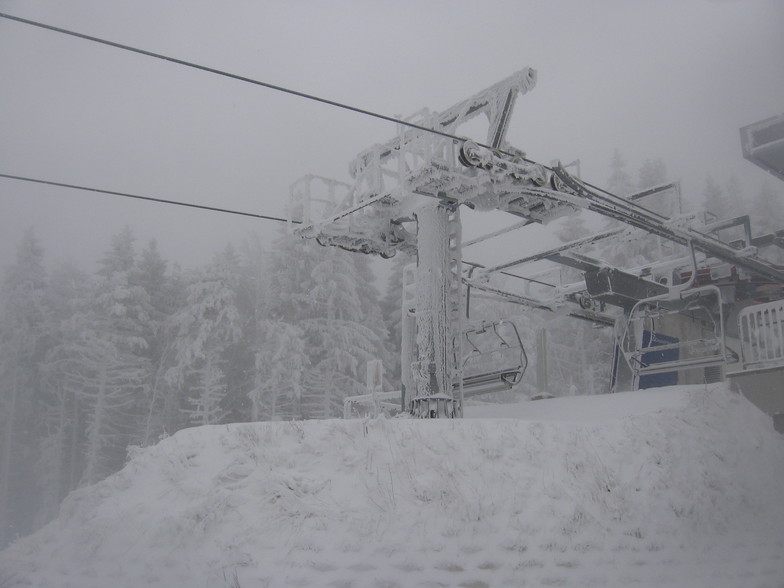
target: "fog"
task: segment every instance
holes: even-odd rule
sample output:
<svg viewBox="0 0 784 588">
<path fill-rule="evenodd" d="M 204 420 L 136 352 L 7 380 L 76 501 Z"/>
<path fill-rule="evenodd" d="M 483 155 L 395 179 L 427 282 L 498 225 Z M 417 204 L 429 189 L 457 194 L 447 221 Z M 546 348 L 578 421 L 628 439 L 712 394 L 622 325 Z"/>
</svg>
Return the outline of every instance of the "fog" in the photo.
<svg viewBox="0 0 784 588">
<path fill-rule="evenodd" d="M 69 2 L 4 0 L 0 11 L 183 59 L 392 116 L 410 114 L 424 107 L 442 110 L 528 65 L 539 70 L 538 87 L 518 101 L 507 139 L 537 161 L 581 159 L 582 177 L 601 186 L 607 180 L 613 150 L 621 151 L 633 176 L 645 159 L 663 158 L 671 178 L 681 180 L 685 197 L 698 200 L 708 175 L 723 183 L 733 173 L 750 199 L 769 176 L 741 158 L 738 128 L 784 111 L 783 35 L 784 5 L 779 1 L 423 2 L 219 2 L 159 0 L 73 0 Z M 281 93 L 0 18 L 0 172 L 283 217 L 290 183 L 308 172 L 348 181 L 347 164 L 360 150 L 395 136 L 393 124 Z M 269 238 L 279 230 L 275 223 L 0 179 L 0 265 L 8 264 L 26 226 L 34 226 L 50 258 L 73 260 L 88 268 L 108 245 L 110 236 L 128 224 L 141 242 L 157 237 L 163 256 L 187 266 L 202 264 L 227 242 L 255 232 Z"/>
</svg>

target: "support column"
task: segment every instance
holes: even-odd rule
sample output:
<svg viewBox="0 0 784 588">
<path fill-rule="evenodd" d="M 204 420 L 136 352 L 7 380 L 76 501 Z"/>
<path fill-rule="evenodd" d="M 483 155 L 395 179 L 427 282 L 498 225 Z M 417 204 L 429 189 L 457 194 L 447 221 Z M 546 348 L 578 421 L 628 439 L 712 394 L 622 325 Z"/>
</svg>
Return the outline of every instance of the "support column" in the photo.
<svg viewBox="0 0 784 588">
<path fill-rule="evenodd" d="M 420 210 L 416 215 L 418 224 L 417 237 L 418 254 L 416 284 L 416 334 L 417 358 L 412 367 L 417 390 L 410 407 L 412 414 L 424 418 L 453 417 L 459 415 L 459 408 L 453 397 L 454 343 L 453 325 L 459 306 L 459 268 L 455 269 L 454 257 L 459 258 L 459 231 L 454 236 L 453 224 L 459 225 L 459 219 L 454 219 L 455 211 L 446 206 L 438 204 Z"/>
<path fill-rule="evenodd" d="M 411 407 L 413 399 L 418 395 L 416 381 L 412 373 L 412 366 L 417 359 L 416 332 L 416 267 L 412 264 L 404 268 L 403 277 L 403 290 L 401 334 L 401 411 L 407 411 Z"/>
<path fill-rule="evenodd" d="M 540 393 L 545 394 L 549 394 L 548 369 L 547 330 L 542 328 L 537 330 L 536 336 L 537 340 L 536 372 L 537 388 Z"/>
</svg>

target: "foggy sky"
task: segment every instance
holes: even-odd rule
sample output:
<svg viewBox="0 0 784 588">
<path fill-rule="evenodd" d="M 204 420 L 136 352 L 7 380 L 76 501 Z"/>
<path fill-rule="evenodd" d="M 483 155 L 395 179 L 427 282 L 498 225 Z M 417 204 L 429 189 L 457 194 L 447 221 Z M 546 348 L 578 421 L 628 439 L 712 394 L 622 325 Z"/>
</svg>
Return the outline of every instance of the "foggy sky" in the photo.
<svg viewBox="0 0 784 588">
<path fill-rule="evenodd" d="M 458 1 L 209 2 L 200 0 L 3 0 L 0 11 L 97 36 L 390 115 L 408 115 L 426 106 L 440 111 L 528 65 L 539 71 L 538 86 L 518 101 L 507 139 L 537 161 L 581 159 L 583 178 L 600 186 L 606 183 L 613 149 L 620 149 L 633 176 L 645 159 L 662 157 L 672 178 L 681 180 L 686 198 L 699 199 L 707 175 L 722 183 L 735 173 L 750 199 L 766 178 L 780 192 L 776 180 L 741 158 L 739 127 L 784 112 L 784 3 L 777 1 Z M 0 19 L 0 172 L 272 215 L 284 216 L 289 185 L 304 174 L 313 173 L 348 181 L 347 164 L 359 151 L 396 135 L 392 124 L 194 70 Z M 142 245 L 154 236 L 164 256 L 190 266 L 204 263 L 225 243 L 254 231 L 270 237 L 279 229 L 272 223 L 27 184 L 0 178 L 0 265 L 8 265 L 25 227 L 34 226 L 50 259 L 72 258 L 87 268 L 108 246 L 109 238 L 128 223 Z"/>
</svg>

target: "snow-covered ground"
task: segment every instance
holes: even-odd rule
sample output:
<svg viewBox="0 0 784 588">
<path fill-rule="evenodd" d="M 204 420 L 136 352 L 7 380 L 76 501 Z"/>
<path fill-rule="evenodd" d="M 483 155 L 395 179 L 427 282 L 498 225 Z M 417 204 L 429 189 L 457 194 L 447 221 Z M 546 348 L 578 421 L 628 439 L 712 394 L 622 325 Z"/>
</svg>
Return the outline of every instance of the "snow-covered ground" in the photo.
<svg viewBox="0 0 784 588">
<path fill-rule="evenodd" d="M 17 542 L 0 554 L 0 587 L 70 588 L 326 586 L 342 587 L 481 586 L 593 586 L 784 587 L 784 438 L 773 430 L 770 419 L 722 385 L 663 389 L 598 397 L 576 397 L 498 406 L 469 406 L 466 420 L 422 421 L 410 419 L 258 423 L 188 429 L 137 453 L 121 473 L 72 494 L 64 503 L 59 518 L 34 535 Z"/>
</svg>

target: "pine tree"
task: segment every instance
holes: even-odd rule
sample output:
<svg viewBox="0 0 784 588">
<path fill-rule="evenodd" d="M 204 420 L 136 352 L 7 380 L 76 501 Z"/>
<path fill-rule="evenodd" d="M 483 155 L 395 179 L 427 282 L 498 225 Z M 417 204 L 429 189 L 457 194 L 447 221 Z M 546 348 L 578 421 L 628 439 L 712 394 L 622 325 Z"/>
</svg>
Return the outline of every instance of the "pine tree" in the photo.
<svg viewBox="0 0 784 588">
<path fill-rule="evenodd" d="M 75 395 L 83 412 L 84 436 L 84 465 L 79 485 L 91 484 L 120 469 L 124 463 L 128 445 L 135 440 L 139 420 L 138 399 L 143 395 L 148 368 L 146 362 L 127 350 L 125 342 L 113 329 L 111 317 L 102 308 L 93 309 L 88 306 L 73 316 L 64 327 L 66 338 L 56 360 L 64 367 L 63 382 Z"/>
<path fill-rule="evenodd" d="M 40 365 L 43 377 L 43 386 L 46 396 L 45 406 L 38 416 L 46 432 L 39 441 L 36 463 L 36 479 L 41 491 L 41 503 L 35 522 L 36 527 L 43 524 L 56 515 L 60 501 L 72 490 L 77 488 L 83 468 L 82 450 L 85 444 L 84 425 L 84 412 L 79 403 L 80 390 L 69 384 L 66 367 L 60 360 L 60 355 L 69 339 L 70 334 L 67 328 L 76 310 L 76 302 L 87 298 L 88 276 L 70 264 L 61 262 L 52 269 L 48 284 L 46 305 L 50 312 L 51 325 L 47 330 L 48 342 L 46 355 Z"/>
<path fill-rule="evenodd" d="M 564 243 L 577 240 L 586 237 L 592 233 L 587 227 L 585 220 L 581 214 L 573 214 L 562 220 L 559 227 L 555 231 L 556 236 Z"/>
<path fill-rule="evenodd" d="M 232 345 L 241 339 L 240 313 L 236 305 L 238 260 L 232 250 L 227 250 L 197 275 L 187 287 L 184 305 L 172 318 L 171 328 L 176 332 L 174 359 L 167 372 L 167 377 L 170 384 L 181 388 L 185 392 L 186 404 L 183 409 L 188 416 L 190 424 L 205 424 L 205 419 L 223 418 L 226 409 L 221 406 L 229 391 L 225 370 L 226 360 Z"/>
<path fill-rule="evenodd" d="M 251 402 L 251 420 L 279 420 L 297 418 L 301 416 L 300 402 L 304 387 L 304 375 L 308 368 L 308 359 L 305 348 L 303 329 L 280 320 L 261 320 L 258 331 L 259 339 L 255 356 L 254 385 L 248 395 Z"/>
<path fill-rule="evenodd" d="M 92 483 L 119 469 L 124 463 L 128 444 L 141 442 L 149 407 L 153 366 L 150 356 L 153 335 L 156 331 L 150 297 L 138 280 L 133 235 L 127 227 L 112 238 L 109 249 L 100 261 L 100 267 L 87 300 L 81 302 L 78 309 L 67 325 L 70 331 L 64 339 L 60 355 L 68 370 L 66 381 L 72 386 L 84 411 L 85 442 L 84 461 L 81 484 Z"/>
<path fill-rule="evenodd" d="M 50 440 L 52 451 L 68 437 L 72 449 L 67 460 L 68 482 L 63 486 L 70 489 L 77 472 L 80 484 L 92 483 L 119 469 L 124 462 L 129 444 L 139 442 L 149 405 L 152 364 L 149 353 L 155 329 L 149 295 L 139 283 L 135 271 L 135 256 L 132 233 L 127 228 L 113 238 L 109 249 L 102 258 L 96 278 L 85 289 L 73 290 L 79 297 L 59 306 L 61 314 L 57 338 L 46 359 L 46 371 L 57 410 L 51 411 L 49 422 L 57 422 L 55 438 Z"/>
<path fill-rule="evenodd" d="M 167 329 L 168 321 L 177 308 L 179 295 L 167 272 L 167 264 L 162 257 L 157 247 L 157 241 L 151 240 L 143 251 L 131 274 L 135 285 L 141 288 L 146 296 L 148 319 L 143 326 L 143 334 L 147 347 L 143 354 L 150 362 L 149 388 L 144 409 L 144 421 L 139 432 L 139 442 L 143 445 L 147 445 L 165 434 L 167 430 L 174 432 L 176 425 L 168 419 L 167 400 L 174 391 L 164 376 L 174 353 Z"/>
<path fill-rule="evenodd" d="M 312 368 L 308 375 L 308 391 L 303 400 L 303 412 L 307 418 L 321 418 L 338 417 L 342 412 L 343 399 L 347 396 L 363 393 L 365 386 L 364 366 L 367 360 L 377 357 L 382 343 L 377 334 L 363 322 L 367 317 L 363 314 L 359 294 L 359 274 L 350 254 L 334 248 L 324 250 L 320 261 L 313 269 L 312 276 L 314 283 L 312 295 L 317 317 L 306 320 L 303 324 L 304 331 L 314 343 L 311 359 Z"/>
<path fill-rule="evenodd" d="M 740 182 L 735 174 L 732 173 L 725 184 L 725 190 L 729 216 L 733 217 L 741 214 L 745 214 L 749 213 L 749 207 L 745 201 L 743 190 Z"/>
<path fill-rule="evenodd" d="M 315 284 L 312 274 L 314 268 L 326 253 L 327 249 L 318 245 L 311 240 L 304 240 L 285 233 L 279 236 L 274 243 L 274 248 L 269 257 L 267 291 L 266 318 L 279 319 L 295 324 L 315 316 L 314 302 L 311 294 Z"/>
<path fill-rule="evenodd" d="M 201 364 L 193 370 L 194 383 L 190 390 L 187 398 L 190 408 L 186 409 L 190 424 L 195 426 L 216 424 L 221 423 L 227 412 L 221 407 L 226 395 L 225 370 L 220 367 L 224 362 L 218 358 L 216 354 L 209 353 Z"/>
<path fill-rule="evenodd" d="M 626 170 L 626 163 L 621 155 L 619 150 L 615 148 L 611 163 L 611 174 L 608 180 L 608 190 L 614 194 L 620 196 L 625 197 L 631 194 L 635 191 L 634 183 Z"/>
<path fill-rule="evenodd" d="M 148 345 L 147 355 L 153 359 L 160 355 L 161 339 L 160 327 L 172 310 L 172 306 L 168 296 L 168 280 L 166 264 L 158 250 L 156 241 L 152 240 L 142 252 L 139 261 L 134 267 L 132 274 L 132 282 L 143 289 L 147 299 L 147 306 L 146 310 L 151 320 L 145 325 L 145 331 L 144 335 Z"/>
<path fill-rule="evenodd" d="M 719 184 L 710 176 L 708 176 L 703 191 L 703 196 L 702 209 L 704 212 L 706 222 L 710 222 L 713 220 L 723 220 L 731 217 L 729 202 Z"/>
<path fill-rule="evenodd" d="M 29 522 L 37 506 L 36 497 L 30 489 L 35 487 L 33 465 L 37 442 L 42 433 L 37 416 L 44 401 L 39 364 L 45 351 L 47 314 L 45 303 L 46 275 L 43 264 L 43 251 L 32 229 L 27 229 L 18 247 L 15 263 L 7 270 L 2 285 L 2 303 L 0 319 L 0 436 L 3 444 L 0 453 L 0 544 L 16 535 L 30 532 Z"/>
<path fill-rule="evenodd" d="M 107 278 L 119 273 L 129 272 L 134 268 L 135 258 L 134 243 L 135 239 L 129 227 L 125 226 L 120 232 L 112 237 L 110 248 L 99 261 L 100 268 L 98 274 L 103 277 Z"/>
<path fill-rule="evenodd" d="M 667 183 L 667 175 L 665 163 L 660 159 L 651 160 L 646 159 L 639 171 L 637 188 L 643 190 Z"/>
</svg>

